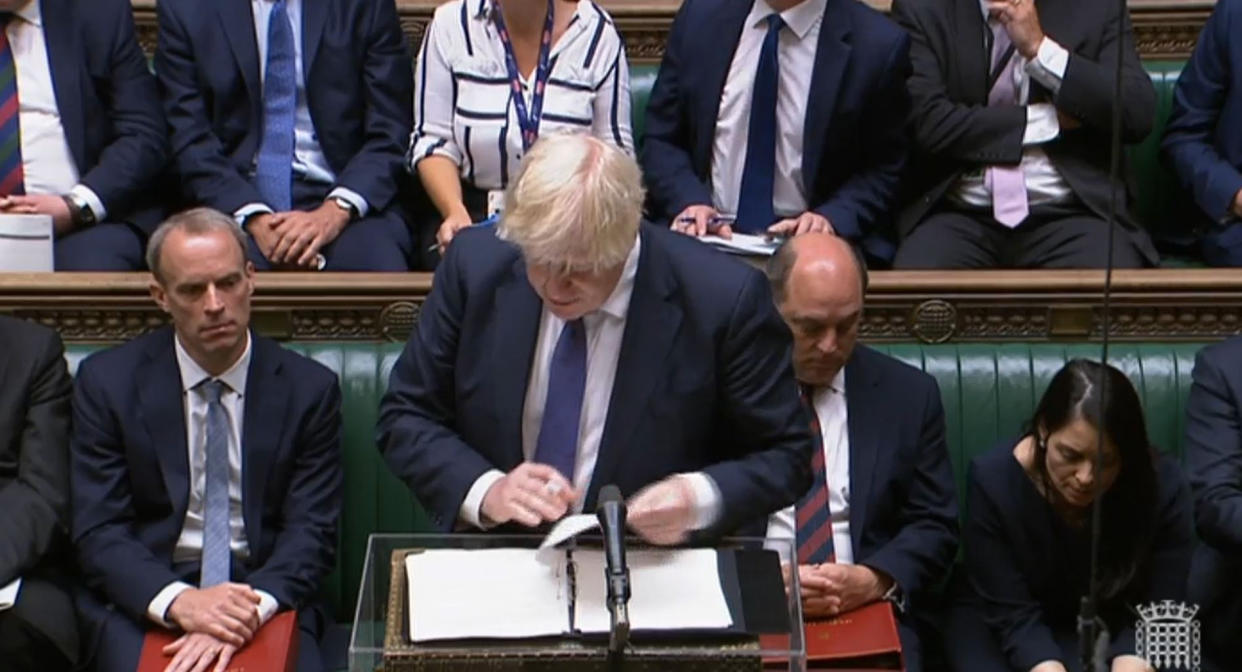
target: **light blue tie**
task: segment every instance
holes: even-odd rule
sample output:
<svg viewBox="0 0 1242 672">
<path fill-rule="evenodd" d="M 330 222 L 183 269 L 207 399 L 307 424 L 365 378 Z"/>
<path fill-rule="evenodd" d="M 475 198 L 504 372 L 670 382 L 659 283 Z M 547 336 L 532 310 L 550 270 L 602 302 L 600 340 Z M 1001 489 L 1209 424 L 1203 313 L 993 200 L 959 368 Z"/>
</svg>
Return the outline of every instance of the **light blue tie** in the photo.
<svg viewBox="0 0 1242 672">
<path fill-rule="evenodd" d="M 296 84 L 297 71 L 293 28 L 287 12 L 286 0 L 275 0 L 269 17 L 263 98 L 263 130 L 256 168 L 255 186 L 267 204 L 278 212 L 291 210 L 292 169 L 297 95 Z"/>
<path fill-rule="evenodd" d="M 225 384 L 217 380 L 207 380 L 200 385 L 207 399 L 205 467 L 204 524 L 200 588 L 205 588 L 229 581 L 230 572 L 230 518 L 228 458 L 230 427 L 221 399 L 226 388 Z"/>
</svg>

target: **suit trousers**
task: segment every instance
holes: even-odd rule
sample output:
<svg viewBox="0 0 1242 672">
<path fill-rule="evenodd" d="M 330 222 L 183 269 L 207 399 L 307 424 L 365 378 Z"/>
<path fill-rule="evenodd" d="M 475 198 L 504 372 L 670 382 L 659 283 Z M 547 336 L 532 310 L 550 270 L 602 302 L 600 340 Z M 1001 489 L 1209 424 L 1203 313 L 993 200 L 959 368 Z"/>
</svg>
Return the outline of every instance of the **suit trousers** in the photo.
<svg viewBox="0 0 1242 672">
<path fill-rule="evenodd" d="M 935 211 L 915 227 L 899 246 L 893 265 L 894 269 L 1048 269 L 1103 268 L 1107 265 L 1108 245 L 1108 228 L 1103 220 L 1083 207 L 1071 206 L 1035 206 L 1026 220 L 1012 229 L 995 221 L 990 210 L 957 208 L 950 206 Z M 1113 268 L 1141 268 L 1148 265 L 1141 252 L 1120 223 L 1114 234 Z"/>
<path fill-rule="evenodd" d="M 23 578 L 17 602 L 10 610 L 0 611 L 0 668 L 6 672 L 50 672 L 54 670 L 71 670 L 76 663 L 78 642 L 72 602 L 68 594 L 54 584 L 38 578 Z"/>
<path fill-rule="evenodd" d="M 324 246 L 322 252 L 327 260 L 324 271 L 350 271 L 405 272 L 410 270 L 415 254 L 413 237 L 407 224 L 401 207 L 395 204 L 382 211 L 372 209 L 366 216 L 349 223 L 335 240 Z M 296 209 L 310 211 L 320 206 L 332 189 L 332 185 L 312 183 L 295 178 L 293 186 L 293 204 Z M 248 256 L 258 270 L 270 270 L 271 266 L 251 237 Z"/>
<path fill-rule="evenodd" d="M 145 236 L 139 229 L 128 223 L 105 222 L 58 237 L 54 244 L 54 269 L 58 271 L 92 271 L 121 272 L 142 270 L 145 266 L 144 256 Z"/>
</svg>

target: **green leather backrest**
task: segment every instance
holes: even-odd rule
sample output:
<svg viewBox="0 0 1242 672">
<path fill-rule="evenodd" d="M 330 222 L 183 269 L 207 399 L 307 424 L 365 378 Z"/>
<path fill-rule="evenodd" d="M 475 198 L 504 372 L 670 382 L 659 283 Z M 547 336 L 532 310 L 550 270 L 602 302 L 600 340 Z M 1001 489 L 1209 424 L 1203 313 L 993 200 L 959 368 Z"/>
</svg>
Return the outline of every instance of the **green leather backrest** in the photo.
<svg viewBox="0 0 1242 672">
<path fill-rule="evenodd" d="M 340 374 L 343 398 L 344 510 L 341 520 L 338 566 L 324 589 L 340 621 L 351 621 L 368 537 L 373 532 L 429 531 L 427 518 L 403 484 L 389 472 L 374 444 L 374 429 L 379 401 L 401 346 L 397 344 L 294 344 L 288 345 Z M 1100 358 L 1098 345 L 1070 344 L 979 344 L 949 345 L 885 344 L 875 347 L 931 374 L 939 383 L 946 419 L 946 438 L 958 484 L 963 483 L 969 459 L 992 446 L 999 439 L 1019 434 L 1051 376 L 1071 357 Z M 1128 375 L 1143 399 L 1150 438 L 1160 449 L 1180 456 L 1184 410 L 1195 353 L 1202 344 L 1113 344 L 1109 360 Z M 71 370 L 92 347 L 74 345 L 68 351 Z"/>
</svg>

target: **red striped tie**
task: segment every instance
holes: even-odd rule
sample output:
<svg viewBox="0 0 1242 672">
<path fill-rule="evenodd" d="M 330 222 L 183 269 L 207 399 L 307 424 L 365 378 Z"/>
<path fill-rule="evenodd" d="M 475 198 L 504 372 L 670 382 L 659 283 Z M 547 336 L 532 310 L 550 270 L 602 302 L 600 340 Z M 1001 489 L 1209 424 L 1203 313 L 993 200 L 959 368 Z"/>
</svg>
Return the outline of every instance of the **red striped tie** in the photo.
<svg viewBox="0 0 1242 672">
<path fill-rule="evenodd" d="M 813 485 L 796 505 L 796 538 L 799 564 L 817 564 L 835 562 L 835 558 L 825 456 L 821 427 L 813 402 L 813 389 L 809 386 L 802 386 L 801 397 L 811 417 L 811 432 L 813 436 L 814 450 L 812 462 Z"/>
<path fill-rule="evenodd" d="M 11 46 L 6 31 L 2 28 L 7 25 L 12 17 L 12 13 L 0 13 L 0 196 L 25 195 L 21 143 L 19 113 L 19 101 L 16 66 Z"/>
</svg>

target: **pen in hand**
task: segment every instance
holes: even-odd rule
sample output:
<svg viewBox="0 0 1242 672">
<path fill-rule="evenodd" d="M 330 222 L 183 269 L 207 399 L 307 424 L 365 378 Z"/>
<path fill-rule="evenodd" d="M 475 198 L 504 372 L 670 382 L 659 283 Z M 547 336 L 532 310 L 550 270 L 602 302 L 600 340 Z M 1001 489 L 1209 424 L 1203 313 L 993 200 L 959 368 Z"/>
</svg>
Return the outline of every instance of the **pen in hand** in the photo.
<svg viewBox="0 0 1242 672">
<path fill-rule="evenodd" d="M 471 224 L 471 227 L 487 228 L 494 226 L 497 222 L 499 217 L 499 213 L 494 213 L 483 220 Z M 434 252 L 440 247 L 438 243 L 434 243 L 428 247 L 426 252 Z"/>
</svg>

